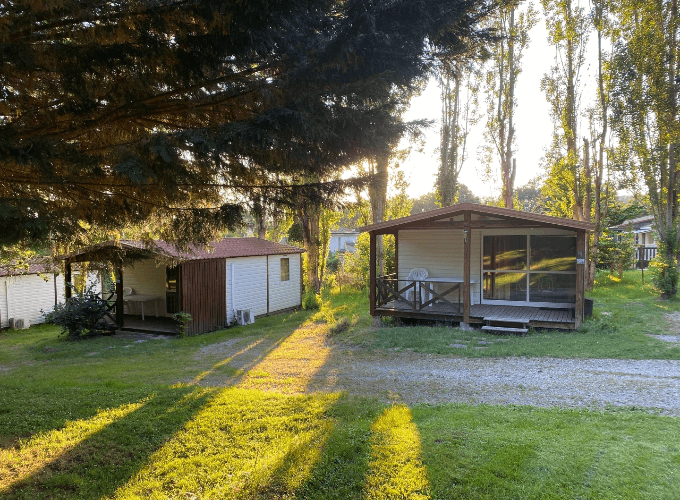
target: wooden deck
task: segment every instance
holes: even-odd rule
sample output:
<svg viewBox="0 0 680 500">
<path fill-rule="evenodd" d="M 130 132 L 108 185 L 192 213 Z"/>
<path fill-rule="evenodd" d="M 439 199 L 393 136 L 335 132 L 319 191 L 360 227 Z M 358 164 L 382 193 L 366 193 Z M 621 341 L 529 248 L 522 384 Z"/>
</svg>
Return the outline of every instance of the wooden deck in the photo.
<svg viewBox="0 0 680 500">
<path fill-rule="evenodd" d="M 483 324 L 521 324 L 533 327 L 555 328 L 562 329 L 575 329 L 573 309 L 566 309 L 539 307 L 501 305 L 480 304 L 470 305 L 470 323 Z M 376 308 L 376 315 L 381 315 L 428 320 L 457 321 L 463 321 L 462 303 L 460 306 L 440 303 L 435 303 L 418 311 L 414 311 L 410 303 L 402 301 L 393 301 Z"/>
<path fill-rule="evenodd" d="M 140 316 L 128 315 L 124 315 L 124 326 L 121 331 L 168 335 L 179 335 L 179 327 L 176 321 L 168 317 L 158 317 L 146 315 L 143 321 Z"/>
</svg>

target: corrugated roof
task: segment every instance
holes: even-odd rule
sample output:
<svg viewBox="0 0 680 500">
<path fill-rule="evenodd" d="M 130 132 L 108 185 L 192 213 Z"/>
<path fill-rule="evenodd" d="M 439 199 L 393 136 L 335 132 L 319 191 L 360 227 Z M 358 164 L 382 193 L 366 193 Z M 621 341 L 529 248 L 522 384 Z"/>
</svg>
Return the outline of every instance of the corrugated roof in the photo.
<svg viewBox="0 0 680 500">
<path fill-rule="evenodd" d="M 121 258 L 150 258 L 156 255 L 183 261 L 191 260 L 214 259 L 270 255 L 304 253 L 303 249 L 257 238 L 223 238 L 225 239 L 210 243 L 208 247 L 195 246 L 186 251 L 180 251 L 172 244 L 159 240 L 149 243 L 131 240 L 109 241 L 76 251 L 61 257 L 63 259 L 84 260 L 84 256 L 91 256 L 92 260 L 105 260 L 112 257 Z"/>
<path fill-rule="evenodd" d="M 629 219 L 620 224 L 615 226 L 611 226 L 610 229 L 615 230 L 622 230 L 626 229 L 630 226 L 641 223 L 653 222 L 655 216 L 651 215 L 647 215 L 639 217 L 633 219 Z"/>
<path fill-rule="evenodd" d="M 58 271 L 54 266 L 50 264 L 40 263 L 30 263 L 27 271 L 25 270 L 8 269 L 6 268 L 0 267 L 0 277 L 13 276 L 29 275 L 42 274 L 50 274 Z"/>
<path fill-rule="evenodd" d="M 420 213 L 401 218 L 365 226 L 358 229 L 362 232 L 381 231 L 398 227 L 416 222 L 425 222 L 443 219 L 468 212 L 474 214 L 534 222 L 544 225 L 572 229 L 580 229 L 590 231 L 594 230 L 595 224 L 590 222 L 561 218 L 504 208 L 468 203 L 462 203 L 457 205 Z"/>
</svg>

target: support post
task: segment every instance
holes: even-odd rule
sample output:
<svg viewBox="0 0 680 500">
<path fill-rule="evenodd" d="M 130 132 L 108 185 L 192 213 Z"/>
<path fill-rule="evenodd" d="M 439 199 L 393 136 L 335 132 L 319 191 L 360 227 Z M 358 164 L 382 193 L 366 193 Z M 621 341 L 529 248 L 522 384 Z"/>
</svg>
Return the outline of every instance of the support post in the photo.
<svg viewBox="0 0 680 500">
<path fill-rule="evenodd" d="M 65 299 L 69 300 L 72 296 L 72 268 L 70 260 L 66 260 L 65 265 L 65 284 L 64 282 L 65 290 Z"/>
<path fill-rule="evenodd" d="M 470 297 L 470 279 L 471 273 L 470 269 L 471 253 L 471 215 L 469 211 L 464 214 L 464 275 L 463 286 L 463 321 L 467 324 L 469 324 L 470 318 L 470 308 L 471 304 Z"/>
<path fill-rule="evenodd" d="M 116 299 L 116 323 L 118 328 L 120 329 L 124 327 L 124 314 L 123 291 L 124 286 L 123 279 L 123 273 L 122 266 L 117 266 L 115 273 L 116 283 L 115 281 Z"/>
<path fill-rule="evenodd" d="M 375 317 L 376 287 L 376 234 L 372 231 L 369 232 L 370 242 L 369 274 L 369 299 L 370 315 Z"/>
<path fill-rule="evenodd" d="M 398 230 L 394 232 L 395 244 L 395 255 L 394 259 L 395 273 L 395 284 L 394 289 L 399 290 L 398 282 L 399 278 L 399 234 Z"/>
<path fill-rule="evenodd" d="M 586 259 L 586 251 L 585 244 L 586 242 L 585 231 L 578 231 L 577 235 L 576 248 L 577 252 L 576 271 L 575 309 L 575 315 L 574 324 L 575 328 L 579 328 L 582 324 L 584 316 L 585 265 Z"/>
</svg>

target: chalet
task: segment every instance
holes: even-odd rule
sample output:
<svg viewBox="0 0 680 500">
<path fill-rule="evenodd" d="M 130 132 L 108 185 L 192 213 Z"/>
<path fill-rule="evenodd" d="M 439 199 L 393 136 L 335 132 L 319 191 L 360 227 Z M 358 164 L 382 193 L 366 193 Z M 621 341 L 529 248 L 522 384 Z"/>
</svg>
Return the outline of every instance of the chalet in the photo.
<svg viewBox="0 0 680 500">
<path fill-rule="evenodd" d="M 651 260 L 656 257 L 657 251 L 657 245 L 655 237 L 654 219 L 654 215 L 647 215 L 636 218 L 625 220 L 622 224 L 609 227 L 610 231 L 619 233 L 626 232 L 631 232 L 634 234 L 636 249 L 635 260 L 638 267 L 646 268 Z"/>
<path fill-rule="evenodd" d="M 595 228 L 592 223 L 469 203 L 456 205 L 371 225 L 359 229 L 370 234 L 370 315 L 455 321 L 479 325 L 486 330 L 526 331 L 529 326 L 574 329 L 582 324 L 584 313 L 584 274 L 587 234 Z M 395 235 L 395 273 L 378 277 L 376 270 L 376 237 L 388 234 Z"/>
<path fill-rule="evenodd" d="M 173 245 L 160 241 L 147 245 L 137 241 L 106 242 L 64 256 L 66 282 L 71 280 L 71 265 L 78 262 L 103 262 L 115 270 L 115 295 L 108 297 L 115 306 L 115 321 L 118 329 L 140 331 L 177 332 L 177 324 L 171 317 L 178 312 L 190 313 L 192 319 L 186 327 L 189 334 L 199 334 L 225 327 L 239 319 L 249 321 L 257 317 L 299 308 L 301 304 L 302 249 L 256 238 L 227 238 L 210 244 L 208 248 L 195 247 L 185 252 L 178 251 Z"/>
</svg>

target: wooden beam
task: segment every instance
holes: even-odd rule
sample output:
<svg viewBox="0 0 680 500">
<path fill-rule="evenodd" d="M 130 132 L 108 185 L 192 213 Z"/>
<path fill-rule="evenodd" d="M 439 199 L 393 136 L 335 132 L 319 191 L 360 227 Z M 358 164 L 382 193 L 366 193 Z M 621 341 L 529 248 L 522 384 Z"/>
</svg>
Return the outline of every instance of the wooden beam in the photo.
<svg viewBox="0 0 680 500">
<path fill-rule="evenodd" d="M 471 247 L 471 238 L 472 234 L 471 229 L 471 214 L 467 211 L 464 215 L 465 219 L 464 236 L 464 269 L 463 292 L 463 321 L 468 324 L 470 320 L 470 308 L 471 304 L 470 297 L 470 282 Z"/>
<path fill-rule="evenodd" d="M 399 259 L 399 232 L 395 231 L 394 235 L 395 241 L 395 273 L 396 279 L 398 282 L 399 276 L 399 263 L 398 265 Z"/>
<path fill-rule="evenodd" d="M 584 314 L 585 267 L 586 257 L 586 250 L 585 245 L 586 239 L 586 235 L 585 231 L 578 231 L 577 236 L 576 248 L 577 252 L 576 279 L 575 316 L 574 325 L 575 329 L 579 328 L 583 322 Z"/>
<path fill-rule="evenodd" d="M 116 322 L 118 329 L 124 328 L 124 304 L 123 300 L 124 294 L 123 290 L 124 286 L 123 279 L 123 271 L 122 266 L 119 265 L 115 271 L 116 277 L 115 275 L 116 303 Z"/>
<path fill-rule="evenodd" d="M 65 284 L 64 282 L 65 290 L 65 298 L 68 299 L 72 297 L 72 270 L 71 261 L 67 260 L 65 263 Z"/>
<path fill-rule="evenodd" d="M 370 315 L 375 316 L 376 288 L 376 235 L 374 232 L 370 232 L 370 247 L 369 270 L 369 301 Z"/>
</svg>

